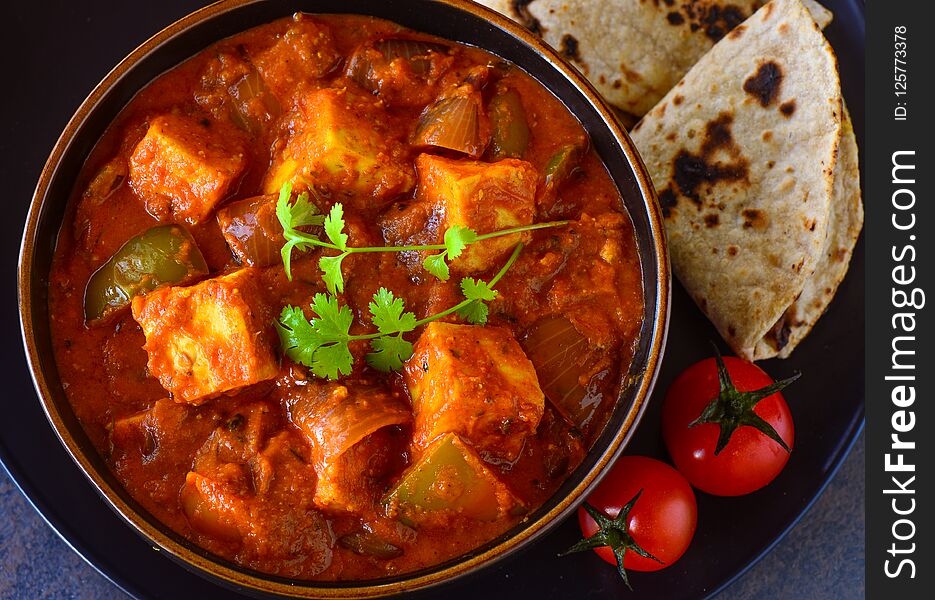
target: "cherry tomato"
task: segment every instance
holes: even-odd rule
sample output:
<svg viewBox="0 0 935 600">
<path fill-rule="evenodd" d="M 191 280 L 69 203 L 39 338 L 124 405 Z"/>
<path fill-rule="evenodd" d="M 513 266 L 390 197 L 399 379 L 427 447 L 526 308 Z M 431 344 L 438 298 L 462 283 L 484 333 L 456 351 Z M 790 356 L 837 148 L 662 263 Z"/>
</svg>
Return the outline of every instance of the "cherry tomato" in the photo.
<svg viewBox="0 0 935 600">
<path fill-rule="evenodd" d="M 578 512 L 579 524 L 585 538 L 568 552 L 591 548 L 606 561 L 617 566 L 628 586 L 626 570 L 641 571 L 654 571 L 662 569 L 676 562 L 688 548 L 697 526 L 697 506 L 692 488 L 683 476 L 672 467 L 656 459 L 638 456 L 625 456 L 620 458 Z M 618 556 L 623 556 L 623 565 L 618 560 Z"/>
<path fill-rule="evenodd" d="M 779 390 L 795 380 L 799 375 L 776 383 L 759 367 L 742 359 L 718 356 L 695 363 L 683 372 L 669 388 L 663 407 L 663 435 L 670 455 L 677 469 L 698 489 L 718 496 L 736 496 L 750 493 L 770 483 L 782 470 L 788 461 L 794 440 L 794 427 L 790 410 Z"/>
</svg>

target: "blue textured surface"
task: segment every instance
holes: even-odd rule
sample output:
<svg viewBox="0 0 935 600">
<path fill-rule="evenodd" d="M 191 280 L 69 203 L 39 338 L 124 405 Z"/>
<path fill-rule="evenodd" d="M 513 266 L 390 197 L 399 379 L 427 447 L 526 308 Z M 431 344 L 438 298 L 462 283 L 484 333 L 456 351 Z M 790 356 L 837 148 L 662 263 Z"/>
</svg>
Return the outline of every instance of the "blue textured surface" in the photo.
<svg viewBox="0 0 935 600">
<path fill-rule="evenodd" d="M 824 598 L 848 599 L 864 597 L 864 443 L 862 437 L 823 495 L 793 531 L 767 556 L 740 580 L 720 595 L 722 599 L 748 599 L 797 598 L 801 600 Z M 24 598 L 37 599 L 93 598 L 97 599 L 126 597 L 70 549 L 41 519 L 4 473 L 0 469 L 0 599 Z M 664 570 L 656 576 L 665 577 Z"/>
</svg>

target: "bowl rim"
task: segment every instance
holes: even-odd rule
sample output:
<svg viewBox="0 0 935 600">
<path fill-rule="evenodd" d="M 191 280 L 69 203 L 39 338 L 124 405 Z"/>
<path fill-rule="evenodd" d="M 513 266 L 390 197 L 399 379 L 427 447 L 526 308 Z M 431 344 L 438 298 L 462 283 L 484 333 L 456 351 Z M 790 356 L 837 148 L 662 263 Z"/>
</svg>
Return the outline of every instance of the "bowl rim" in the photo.
<svg viewBox="0 0 935 600">
<path fill-rule="evenodd" d="M 481 18 L 539 54 L 546 62 L 583 95 L 624 155 L 645 208 L 656 273 L 643 273 L 644 284 L 655 275 L 655 312 L 642 316 L 653 320 L 646 360 L 633 401 L 614 436 L 604 449 L 590 448 L 589 453 L 600 450 L 600 457 L 571 491 L 548 512 L 525 524 L 522 529 L 482 552 L 404 575 L 396 581 L 366 580 L 339 586 L 322 586 L 323 582 L 285 579 L 241 568 L 202 549 L 196 551 L 193 542 L 176 540 L 149 521 L 155 518 L 128 504 L 99 471 L 69 431 L 40 367 L 41 363 L 54 358 L 40 356 L 36 342 L 32 271 L 37 231 L 42 210 L 47 201 L 49 189 L 74 140 L 104 98 L 136 64 L 179 35 L 200 24 L 246 5 L 260 4 L 267 0 L 221 0 L 183 16 L 159 31 L 124 57 L 94 88 L 74 113 L 56 142 L 44 166 L 31 199 L 21 244 L 17 273 L 19 317 L 28 368 L 42 408 L 60 443 L 107 504 L 137 533 L 191 571 L 229 588 L 254 594 L 273 594 L 286 597 L 323 598 L 372 598 L 437 586 L 476 572 L 506 558 L 549 531 L 577 508 L 587 494 L 598 484 L 635 433 L 658 375 L 667 337 L 671 304 L 671 274 L 662 215 L 650 176 L 632 141 L 609 107 L 587 79 L 542 40 L 523 27 L 491 9 L 468 0 L 430 0 Z"/>
</svg>

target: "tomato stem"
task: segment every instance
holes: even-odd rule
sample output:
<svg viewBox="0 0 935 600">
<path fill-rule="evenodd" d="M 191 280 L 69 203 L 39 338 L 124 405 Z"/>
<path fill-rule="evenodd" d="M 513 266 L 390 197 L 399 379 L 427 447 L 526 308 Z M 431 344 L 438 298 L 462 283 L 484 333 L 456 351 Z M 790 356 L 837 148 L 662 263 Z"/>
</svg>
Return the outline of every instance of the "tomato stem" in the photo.
<svg viewBox="0 0 935 600">
<path fill-rule="evenodd" d="M 735 430 L 742 426 L 751 426 L 779 444 L 787 453 L 791 453 L 791 449 L 771 425 L 754 412 L 754 408 L 762 400 L 778 392 L 799 378 L 802 373 L 795 373 L 792 377 L 779 381 L 755 391 L 739 391 L 732 382 L 730 375 L 716 344 L 712 344 L 714 348 L 719 382 L 719 393 L 705 408 L 699 416 L 687 426 L 690 428 L 702 424 L 709 423 L 718 425 L 720 430 L 714 454 L 716 456 L 727 446 Z"/>
<path fill-rule="evenodd" d="M 627 587 L 632 591 L 624 565 L 625 551 L 630 551 L 664 565 L 665 563 L 640 547 L 629 533 L 628 515 L 644 490 L 640 489 L 637 493 L 620 511 L 616 518 L 611 518 L 586 502 L 582 505 L 586 512 L 590 515 L 599 528 L 592 536 L 583 539 L 558 556 L 563 556 L 574 553 L 606 546 L 612 550 L 617 563 L 618 571 Z"/>
</svg>

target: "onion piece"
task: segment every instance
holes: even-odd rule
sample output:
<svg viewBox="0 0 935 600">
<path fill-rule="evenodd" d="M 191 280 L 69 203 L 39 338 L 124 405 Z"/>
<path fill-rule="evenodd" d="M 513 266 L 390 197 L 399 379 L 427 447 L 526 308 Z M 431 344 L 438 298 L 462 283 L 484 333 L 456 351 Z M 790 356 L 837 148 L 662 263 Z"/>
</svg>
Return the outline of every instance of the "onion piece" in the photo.
<svg viewBox="0 0 935 600">
<path fill-rule="evenodd" d="M 407 106 L 423 106 L 435 96 L 435 83 L 454 61 L 449 52 L 451 47 L 438 43 L 402 38 L 386 38 L 364 44 L 356 49 L 348 61 L 347 76 L 365 89 L 379 96 L 390 105 Z"/>
<path fill-rule="evenodd" d="M 243 77 L 231 86 L 228 90 L 232 101 L 231 117 L 238 126 L 247 131 L 255 134 L 259 132 L 264 124 L 273 120 L 281 114 L 281 107 L 278 101 L 266 85 L 258 72 L 251 68 Z"/>
<path fill-rule="evenodd" d="M 447 149 L 466 154 L 474 158 L 481 157 L 489 142 L 489 124 L 483 110 L 481 93 L 468 83 L 457 88 L 452 92 L 439 98 L 435 103 L 424 110 L 412 139 L 412 144 L 418 146 L 430 146 Z"/>
<path fill-rule="evenodd" d="M 585 336 L 578 332 L 570 321 L 563 316 L 545 318 L 536 322 L 521 344 L 537 373 L 542 391 L 563 418 L 571 425 L 580 428 L 586 425 L 603 396 L 589 384 L 598 357 Z"/>
<path fill-rule="evenodd" d="M 416 73 L 422 75 L 427 74 L 431 67 L 429 59 L 432 53 L 444 54 L 449 50 L 448 46 L 438 43 L 401 38 L 388 38 L 374 42 L 374 48 L 381 52 L 388 61 L 400 58 L 408 59 L 411 69 Z"/>
<path fill-rule="evenodd" d="M 275 264 L 280 261 L 280 251 L 284 243 L 283 230 L 276 215 L 277 194 L 249 198 L 229 204 L 219 211 L 217 218 L 223 235 L 232 251 L 242 264 L 263 267 Z"/>
<path fill-rule="evenodd" d="M 346 386 L 334 383 L 319 384 L 311 382 L 304 386 L 292 388 L 286 393 L 285 403 L 290 419 L 306 436 L 311 446 L 313 462 L 317 472 L 330 469 L 342 454 L 371 434 L 387 426 L 404 424 L 411 421 L 411 412 L 402 400 L 377 387 L 356 386 L 351 390 Z"/>
</svg>

